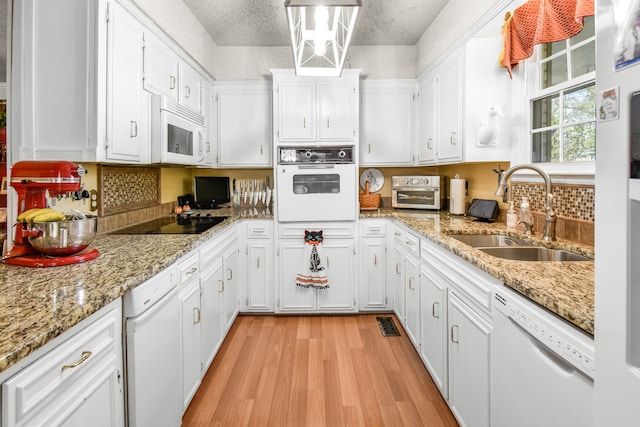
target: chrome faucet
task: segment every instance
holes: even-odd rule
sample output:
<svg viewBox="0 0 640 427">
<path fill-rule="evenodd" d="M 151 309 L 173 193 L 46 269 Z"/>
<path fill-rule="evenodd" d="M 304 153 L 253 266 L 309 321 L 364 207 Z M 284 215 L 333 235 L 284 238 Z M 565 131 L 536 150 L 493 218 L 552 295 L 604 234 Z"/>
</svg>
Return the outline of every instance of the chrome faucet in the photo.
<svg viewBox="0 0 640 427">
<path fill-rule="evenodd" d="M 510 194 L 506 191 L 507 185 L 507 181 L 513 172 L 523 169 L 528 169 L 536 172 L 544 179 L 546 191 L 545 206 L 545 224 L 542 237 L 543 241 L 550 242 L 556 240 L 555 234 L 556 216 L 552 207 L 553 203 L 552 184 L 551 179 L 547 173 L 541 169 L 531 164 L 521 164 L 510 168 L 503 174 L 499 172 L 499 182 L 498 187 L 495 193 L 498 196 L 503 196 L 503 201 L 507 203 L 510 199 Z"/>
</svg>

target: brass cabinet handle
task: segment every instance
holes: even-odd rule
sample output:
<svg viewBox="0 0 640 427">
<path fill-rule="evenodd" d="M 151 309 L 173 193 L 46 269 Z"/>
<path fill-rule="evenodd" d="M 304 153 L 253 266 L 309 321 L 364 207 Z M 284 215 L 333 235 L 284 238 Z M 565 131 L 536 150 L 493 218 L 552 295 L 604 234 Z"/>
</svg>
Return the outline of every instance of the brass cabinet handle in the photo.
<svg viewBox="0 0 640 427">
<path fill-rule="evenodd" d="M 219 280 L 219 291 L 217 292 L 222 293 L 224 292 L 224 282 L 223 280 Z"/>
<path fill-rule="evenodd" d="M 170 76 L 170 84 L 169 89 L 171 89 L 171 90 L 175 89 L 176 84 L 176 80 L 175 76 Z"/>
<path fill-rule="evenodd" d="M 201 313 L 199 308 L 195 307 L 193 308 L 194 312 L 194 315 L 197 315 L 196 321 L 195 318 L 193 323 L 196 324 L 200 323 L 201 319 Z"/>
<path fill-rule="evenodd" d="M 395 271 L 396 269 L 396 274 L 400 275 L 402 273 L 399 270 L 399 269 L 401 265 L 402 264 L 398 263 L 396 265 Z"/>
<path fill-rule="evenodd" d="M 257 257 L 257 268 L 260 268 L 260 257 Z"/>
<path fill-rule="evenodd" d="M 227 270 L 228 274 L 227 280 L 232 280 L 233 278 L 233 273 L 232 269 L 228 268 Z"/>
<path fill-rule="evenodd" d="M 303 117 L 303 128 L 307 129 L 306 128 L 306 117 Z"/>
<path fill-rule="evenodd" d="M 427 141 L 427 147 L 430 151 L 433 148 L 432 143 L 432 138 L 428 138 Z"/>
<path fill-rule="evenodd" d="M 452 145 L 456 145 L 456 141 L 455 138 L 456 132 L 451 132 L 450 137 L 450 144 Z"/>
<path fill-rule="evenodd" d="M 432 305 L 432 316 L 435 318 L 439 318 L 439 302 L 434 302 Z M 436 313 L 436 305 L 438 308 L 438 313 Z"/>
<path fill-rule="evenodd" d="M 327 115 L 326 123 L 327 123 L 326 127 L 329 128 L 330 128 L 330 120 L 328 116 Z"/>
<path fill-rule="evenodd" d="M 185 99 L 188 98 L 190 98 L 190 86 L 185 86 Z"/>
<path fill-rule="evenodd" d="M 92 355 L 92 351 L 82 351 L 81 358 L 72 365 L 63 365 L 61 369 L 62 372 L 66 369 L 72 369 L 77 367 L 84 362 Z"/>
<path fill-rule="evenodd" d="M 130 136 L 133 137 L 137 137 L 138 135 L 138 128 L 137 121 L 131 121 L 130 124 Z"/>
<path fill-rule="evenodd" d="M 197 267 L 193 267 L 188 271 L 187 270 L 186 274 L 189 275 L 196 273 L 194 272 L 197 272 L 198 268 Z"/>
<path fill-rule="evenodd" d="M 374 266 L 377 266 L 377 257 L 375 253 L 374 256 Z"/>
<path fill-rule="evenodd" d="M 415 287 L 414 289 L 413 284 L 415 278 L 413 277 L 412 276 L 409 280 L 409 289 L 413 291 L 415 291 Z"/>
<path fill-rule="evenodd" d="M 368 152 L 370 155 L 371 151 L 371 144 L 368 144 Z"/>
</svg>

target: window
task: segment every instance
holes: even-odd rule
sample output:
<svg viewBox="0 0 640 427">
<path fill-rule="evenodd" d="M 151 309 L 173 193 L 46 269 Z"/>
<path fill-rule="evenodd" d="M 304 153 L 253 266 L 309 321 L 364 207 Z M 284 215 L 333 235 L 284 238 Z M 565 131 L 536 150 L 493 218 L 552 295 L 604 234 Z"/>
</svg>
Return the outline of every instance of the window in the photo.
<svg viewBox="0 0 640 427">
<path fill-rule="evenodd" d="M 534 81 L 528 82 L 531 89 L 530 103 L 531 115 L 531 162 L 564 163 L 595 160 L 596 110 L 595 75 L 595 40 L 594 17 L 585 17 L 583 30 L 571 39 L 539 45 L 535 62 Z"/>
</svg>

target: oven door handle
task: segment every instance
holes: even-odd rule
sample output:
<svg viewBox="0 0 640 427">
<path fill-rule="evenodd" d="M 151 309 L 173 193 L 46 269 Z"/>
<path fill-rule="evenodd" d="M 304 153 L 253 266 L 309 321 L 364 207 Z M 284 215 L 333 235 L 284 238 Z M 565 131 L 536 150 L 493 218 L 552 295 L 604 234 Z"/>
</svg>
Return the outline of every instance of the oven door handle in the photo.
<svg viewBox="0 0 640 427">
<path fill-rule="evenodd" d="M 312 164 L 308 165 L 298 165 L 298 169 L 332 169 L 336 166 L 333 164 Z"/>
</svg>

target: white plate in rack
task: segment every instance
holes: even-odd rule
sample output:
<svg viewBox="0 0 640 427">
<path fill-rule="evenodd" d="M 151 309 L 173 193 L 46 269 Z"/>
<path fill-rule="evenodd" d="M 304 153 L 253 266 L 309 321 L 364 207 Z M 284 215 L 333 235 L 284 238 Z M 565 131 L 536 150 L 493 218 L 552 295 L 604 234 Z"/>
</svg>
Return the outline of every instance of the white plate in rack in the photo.
<svg viewBox="0 0 640 427">
<path fill-rule="evenodd" d="M 360 185 L 363 190 L 366 189 L 366 181 L 369 181 L 370 191 L 372 193 L 378 192 L 382 188 L 384 184 L 384 176 L 379 169 L 372 168 L 368 168 L 361 173 L 360 178 Z"/>
</svg>

